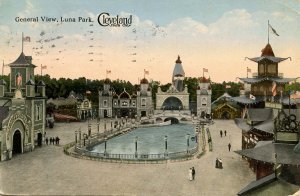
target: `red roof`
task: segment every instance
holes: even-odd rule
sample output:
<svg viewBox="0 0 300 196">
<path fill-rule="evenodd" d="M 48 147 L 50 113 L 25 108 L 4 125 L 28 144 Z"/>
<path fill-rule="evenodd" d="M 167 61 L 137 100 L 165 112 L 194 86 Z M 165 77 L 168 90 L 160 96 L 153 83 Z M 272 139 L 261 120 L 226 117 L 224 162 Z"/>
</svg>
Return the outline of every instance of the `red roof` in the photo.
<svg viewBox="0 0 300 196">
<path fill-rule="evenodd" d="M 204 77 L 200 77 L 199 80 L 199 82 L 204 83 L 209 83 L 210 81 L 211 80 Z"/>
<path fill-rule="evenodd" d="M 148 84 L 149 83 L 147 79 L 145 78 L 144 78 L 139 82 L 142 84 Z"/>
<path fill-rule="evenodd" d="M 262 49 L 261 52 L 262 52 L 261 56 L 275 56 L 271 46 L 269 43 L 265 46 L 266 47 Z"/>
</svg>

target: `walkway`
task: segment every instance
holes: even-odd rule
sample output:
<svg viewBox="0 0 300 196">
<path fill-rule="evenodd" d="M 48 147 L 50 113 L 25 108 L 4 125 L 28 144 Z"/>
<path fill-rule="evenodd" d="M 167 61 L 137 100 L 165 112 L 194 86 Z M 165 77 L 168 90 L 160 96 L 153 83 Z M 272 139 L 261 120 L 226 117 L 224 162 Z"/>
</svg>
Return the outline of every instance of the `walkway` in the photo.
<svg viewBox="0 0 300 196">
<path fill-rule="evenodd" d="M 228 143 L 230 137 L 232 150 L 240 149 L 241 143 L 241 131 L 234 125 L 233 121 L 222 121 L 220 120 L 210 127 L 213 144 L 213 152 L 209 152 L 207 147 L 207 153 L 199 159 L 195 159 L 183 162 L 175 162 L 164 164 L 130 164 L 108 163 L 79 159 L 74 158 L 63 154 L 62 146 L 55 146 L 51 145 L 36 149 L 32 152 L 16 156 L 10 161 L 0 163 L 0 192 L 7 194 L 52 195 L 159 195 L 199 195 L 204 196 L 219 195 L 235 195 L 241 189 L 251 181 L 255 179 L 255 175 L 250 171 L 245 161 L 242 161 L 241 157 L 233 152 L 228 152 Z M 47 137 L 61 137 L 60 144 L 65 144 L 74 140 L 74 130 L 80 127 L 83 131 L 87 129 L 87 123 L 56 123 L 54 129 L 47 129 Z M 196 168 L 196 177 L 195 181 L 188 181 L 188 169 L 193 166 Z M 222 158 L 224 169 L 218 169 L 214 168 L 216 156 Z M 220 139 L 219 130 L 227 129 L 227 136 Z M 93 122 L 93 130 L 96 131 L 96 122 Z"/>
</svg>

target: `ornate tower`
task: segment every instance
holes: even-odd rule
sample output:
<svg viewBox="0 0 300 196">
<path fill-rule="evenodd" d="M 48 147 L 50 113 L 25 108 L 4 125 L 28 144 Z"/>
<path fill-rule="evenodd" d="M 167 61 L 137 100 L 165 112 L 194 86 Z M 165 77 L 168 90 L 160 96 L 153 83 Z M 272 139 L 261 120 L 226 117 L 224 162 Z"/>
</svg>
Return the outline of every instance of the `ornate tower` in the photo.
<svg viewBox="0 0 300 196">
<path fill-rule="evenodd" d="M 152 100 L 152 92 L 147 79 L 145 78 L 143 78 L 140 82 L 140 91 L 137 92 L 137 116 L 141 117 L 146 116 L 147 116 L 153 113 Z"/>
<path fill-rule="evenodd" d="M 210 79 L 206 79 L 205 77 L 201 77 L 199 80 L 198 86 L 197 89 L 197 115 L 203 117 L 203 119 L 206 115 L 207 114 L 211 114 L 211 98 L 212 92 L 211 88 Z"/>
<path fill-rule="evenodd" d="M 18 58 L 14 62 L 10 64 L 11 71 L 10 78 L 10 92 L 14 92 L 14 90 L 19 89 L 21 89 L 24 93 L 26 88 L 26 83 L 30 80 L 34 81 L 34 69 L 36 66 L 32 64 L 32 57 L 30 56 L 25 56 L 23 52 L 22 52 Z"/>
<path fill-rule="evenodd" d="M 176 63 L 173 71 L 172 80 L 172 82 L 173 86 L 177 89 L 176 90 L 180 92 L 183 91 L 183 82 L 185 75 L 185 73 L 182 66 L 182 60 L 181 62 L 180 57 L 178 54 L 178 59 L 174 62 Z"/>
<path fill-rule="evenodd" d="M 113 117 L 112 116 L 112 90 L 110 86 L 111 81 L 107 77 L 104 82 L 103 89 L 102 91 L 99 91 L 99 112 L 98 116 L 101 118 Z"/>
</svg>

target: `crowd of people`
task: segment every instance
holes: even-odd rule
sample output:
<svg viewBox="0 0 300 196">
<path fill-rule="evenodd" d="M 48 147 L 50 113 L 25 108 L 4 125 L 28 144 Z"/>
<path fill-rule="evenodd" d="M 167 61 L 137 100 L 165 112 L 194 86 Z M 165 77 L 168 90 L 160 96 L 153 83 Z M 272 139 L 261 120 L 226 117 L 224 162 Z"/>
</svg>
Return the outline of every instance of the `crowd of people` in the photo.
<svg viewBox="0 0 300 196">
<path fill-rule="evenodd" d="M 50 138 L 49 140 L 47 136 L 45 140 L 47 146 L 49 141 L 49 145 L 52 145 L 50 144 L 55 145 L 59 145 L 60 138 L 57 136 L 58 137 L 53 138 L 55 137 L 50 137 Z"/>
</svg>

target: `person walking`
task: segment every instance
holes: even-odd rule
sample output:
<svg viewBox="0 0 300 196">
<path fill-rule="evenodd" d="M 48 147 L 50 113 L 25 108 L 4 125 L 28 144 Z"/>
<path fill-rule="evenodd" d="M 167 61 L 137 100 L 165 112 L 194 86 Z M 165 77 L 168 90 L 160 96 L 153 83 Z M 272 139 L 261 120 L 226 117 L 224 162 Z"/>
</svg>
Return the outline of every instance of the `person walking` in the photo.
<svg viewBox="0 0 300 196">
<path fill-rule="evenodd" d="M 220 135 L 222 139 L 222 137 L 223 133 L 221 129 L 220 131 Z"/>
<path fill-rule="evenodd" d="M 193 180 L 192 173 L 192 168 L 190 168 L 189 171 L 188 177 L 191 182 Z"/>
<path fill-rule="evenodd" d="M 52 143 L 52 137 L 50 137 L 50 146 Z"/>
<path fill-rule="evenodd" d="M 60 138 L 58 136 L 57 139 L 57 144 L 59 145 Z"/>
<path fill-rule="evenodd" d="M 47 146 L 48 144 L 48 138 L 47 136 L 45 140 L 46 144 Z"/>
<path fill-rule="evenodd" d="M 229 153 L 231 149 L 231 144 L 229 142 L 228 147 Z"/>
<path fill-rule="evenodd" d="M 224 134 L 226 137 L 227 132 L 225 129 Z"/>
<path fill-rule="evenodd" d="M 192 178 L 194 181 L 195 177 L 195 170 L 193 166 L 192 168 Z"/>
</svg>

